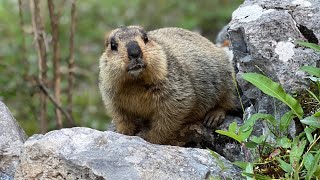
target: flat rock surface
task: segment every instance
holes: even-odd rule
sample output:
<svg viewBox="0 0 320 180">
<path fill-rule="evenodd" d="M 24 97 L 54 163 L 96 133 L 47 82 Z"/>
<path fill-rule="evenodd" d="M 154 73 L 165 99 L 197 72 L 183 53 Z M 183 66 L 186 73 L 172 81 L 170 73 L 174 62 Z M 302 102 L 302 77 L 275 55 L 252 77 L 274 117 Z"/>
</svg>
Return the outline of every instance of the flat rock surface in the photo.
<svg viewBox="0 0 320 180">
<path fill-rule="evenodd" d="M 20 150 L 23 145 L 23 144 L 27 137 L 25 133 L 16 121 L 9 110 L 6 106 L 5 104 L 0 101 L 0 178 L 1 180 L 8 179 L 12 179 L 14 172 L 19 160 Z"/>
<path fill-rule="evenodd" d="M 124 179 L 184 179 L 208 179 L 211 177 L 238 179 L 242 178 L 240 171 L 224 158 L 219 156 L 213 158 L 208 150 L 193 148 L 185 148 L 174 146 L 167 146 L 151 144 L 136 136 L 127 136 L 108 131 L 103 132 L 87 128 L 72 128 L 53 131 L 43 135 L 35 135 L 31 137 L 25 142 L 20 159 L 21 162 L 17 169 L 15 176 L 16 179 L 81 179 L 115 179 L 119 180 Z"/>
</svg>

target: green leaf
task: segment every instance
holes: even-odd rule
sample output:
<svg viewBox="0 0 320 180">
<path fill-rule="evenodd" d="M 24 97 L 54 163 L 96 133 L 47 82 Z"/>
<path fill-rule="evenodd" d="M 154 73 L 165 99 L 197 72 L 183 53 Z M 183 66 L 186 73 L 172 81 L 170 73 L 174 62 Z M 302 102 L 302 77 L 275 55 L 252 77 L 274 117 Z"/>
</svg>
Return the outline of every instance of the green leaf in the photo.
<svg viewBox="0 0 320 180">
<path fill-rule="evenodd" d="M 316 44 L 312 43 L 310 43 L 302 41 L 296 41 L 297 44 L 307 47 L 313 49 L 317 51 L 320 51 L 320 46 Z"/>
<path fill-rule="evenodd" d="M 291 140 L 286 137 L 281 137 L 283 138 L 279 138 L 276 140 L 277 144 L 278 145 L 284 148 L 288 148 L 291 147 Z"/>
<path fill-rule="evenodd" d="M 255 176 L 254 176 L 256 180 L 272 180 L 272 178 L 268 176 L 259 174 L 255 174 Z"/>
<path fill-rule="evenodd" d="M 306 136 L 309 142 L 312 143 L 314 142 L 314 137 L 313 139 L 312 132 L 315 130 L 309 127 L 305 127 L 307 128 L 304 128 L 304 132 L 306 133 Z"/>
<path fill-rule="evenodd" d="M 249 173 L 244 172 L 243 175 L 247 176 L 247 179 L 263 180 L 272 180 L 272 178 L 268 176 L 259 174 Z"/>
<path fill-rule="evenodd" d="M 253 127 L 255 123 L 258 119 L 265 119 L 269 121 L 272 125 L 277 126 L 277 122 L 273 116 L 269 114 L 257 113 L 252 115 L 251 115 L 249 119 L 246 120 L 242 126 L 241 126 L 239 131 L 242 132 L 243 132 L 249 127 Z"/>
<path fill-rule="evenodd" d="M 261 135 L 260 137 L 254 136 L 253 135 L 251 140 L 256 143 L 259 144 L 260 144 L 265 141 L 266 137 L 265 135 Z"/>
<path fill-rule="evenodd" d="M 317 77 L 320 78 L 320 68 L 315 67 L 311 66 L 303 66 L 299 68 L 299 70 L 309 73 L 309 74 Z"/>
<path fill-rule="evenodd" d="M 233 161 L 233 164 L 239 167 L 244 170 L 245 168 L 246 170 L 246 166 L 248 165 L 248 162 L 239 161 L 235 161 L 234 163 Z"/>
<path fill-rule="evenodd" d="M 253 127 L 248 128 L 250 129 L 246 129 L 246 131 L 239 131 L 239 135 L 240 137 L 243 141 L 248 139 L 251 134 L 253 130 Z"/>
<path fill-rule="evenodd" d="M 261 90 L 263 92 L 268 95 L 276 98 L 289 106 L 292 111 L 297 115 L 299 119 L 302 119 L 303 115 L 303 110 L 301 106 L 298 101 L 284 91 L 280 84 L 272 81 L 271 79 L 260 74 L 254 73 L 246 73 L 242 75 L 243 79 L 251 83 Z"/>
<path fill-rule="evenodd" d="M 234 122 L 229 125 L 228 131 L 218 130 L 215 131 L 220 134 L 225 135 L 233 139 L 234 139 L 240 143 L 241 143 L 245 140 L 250 136 L 253 129 L 248 128 L 248 130 L 243 132 L 242 132 L 239 130 L 238 134 L 236 134 L 238 127 L 237 123 L 235 122 Z"/>
<path fill-rule="evenodd" d="M 320 111 L 316 112 L 313 116 L 316 117 L 320 117 Z"/>
<path fill-rule="evenodd" d="M 312 164 L 313 160 L 314 162 L 314 157 L 310 152 L 306 154 L 305 153 L 303 160 L 304 167 L 305 167 L 307 171 L 311 171 L 310 170 L 312 167 L 311 168 Z"/>
<path fill-rule="evenodd" d="M 252 180 L 250 179 L 254 180 L 253 179 L 255 175 L 254 173 L 249 173 L 243 172 L 242 174 L 247 177 L 247 180 L 249 179 Z"/>
<path fill-rule="evenodd" d="M 320 150 L 318 150 L 315 156 L 314 157 L 314 158 L 310 166 L 311 167 L 309 171 L 307 171 L 306 180 L 307 178 L 307 180 L 312 178 L 314 173 L 315 173 L 316 169 L 317 170 L 320 158 Z"/>
<path fill-rule="evenodd" d="M 236 133 L 236 132 L 238 128 L 237 123 L 236 122 L 232 122 L 229 126 L 228 131 L 231 132 Z"/>
<path fill-rule="evenodd" d="M 308 125 L 313 126 L 317 128 L 320 128 L 320 117 L 309 116 L 301 120 L 301 122 Z"/>
<path fill-rule="evenodd" d="M 240 143 L 242 143 L 243 139 L 241 138 L 242 137 L 232 132 L 220 130 L 216 130 L 215 132 L 216 132 L 223 135 L 227 136 L 239 142 Z"/>
<path fill-rule="evenodd" d="M 248 163 L 246 167 L 244 172 L 243 173 L 247 178 L 247 180 L 253 180 L 254 176 L 253 165 L 252 163 Z"/>
<path fill-rule="evenodd" d="M 293 111 L 289 111 L 287 112 L 281 117 L 280 122 L 280 132 L 287 132 L 287 130 L 292 120 L 295 116 L 294 112 Z"/>
<path fill-rule="evenodd" d="M 284 161 L 280 158 L 277 158 L 277 160 L 279 163 L 281 168 L 286 172 L 290 174 L 293 172 L 293 169 L 291 165 Z"/>
<path fill-rule="evenodd" d="M 306 140 L 301 140 L 300 142 L 299 138 L 295 137 L 293 142 L 292 145 L 290 153 L 290 162 L 291 166 L 298 168 L 299 167 L 299 163 L 302 155 L 304 151 L 304 149 L 306 145 Z"/>
<path fill-rule="evenodd" d="M 242 126 L 240 126 L 239 131 L 239 135 L 242 140 L 246 140 L 251 134 L 253 130 L 253 127 L 255 123 L 258 119 L 265 119 L 269 121 L 273 126 L 276 126 L 277 123 L 274 117 L 271 115 L 269 114 L 257 113 L 250 116 L 250 118 L 246 120 Z"/>
<path fill-rule="evenodd" d="M 252 149 L 257 147 L 259 145 L 256 143 L 251 141 L 249 142 L 244 142 L 244 143 L 247 148 L 251 148 Z"/>
<path fill-rule="evenodd" d="M 316 177 L 320 177 L 320 165 L 318 163 L 318 165 L 315 172 L 314 173 L 315 178 Z"/>
</svg>

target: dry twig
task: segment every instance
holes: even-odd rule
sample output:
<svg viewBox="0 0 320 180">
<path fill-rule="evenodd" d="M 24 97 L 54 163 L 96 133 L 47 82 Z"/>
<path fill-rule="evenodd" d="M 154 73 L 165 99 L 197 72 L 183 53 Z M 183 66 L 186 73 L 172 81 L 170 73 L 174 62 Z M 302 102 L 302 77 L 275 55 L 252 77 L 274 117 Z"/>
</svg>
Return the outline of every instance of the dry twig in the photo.
<svg viewBox="0 0 320 180">
<path fill-rule="evenodd" d="M 51 95 L 47 87 L 38 79 L 37 78 L 37 83 L 40 89 L 49 99 L 57 109 L 59 109 L 66 118 L 67 119 L 69 120 L 67 121 L 73 121 L 69 114 L 62 108 L 60 104 L 59 105 L 55 98 Z"/>
</svg>

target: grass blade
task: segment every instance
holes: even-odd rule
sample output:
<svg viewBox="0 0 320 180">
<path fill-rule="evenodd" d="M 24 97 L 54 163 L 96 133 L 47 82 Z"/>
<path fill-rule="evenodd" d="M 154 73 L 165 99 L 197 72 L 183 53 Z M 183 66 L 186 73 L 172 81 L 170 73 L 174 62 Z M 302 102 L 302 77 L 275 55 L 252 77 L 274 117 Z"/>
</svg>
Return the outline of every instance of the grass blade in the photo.
<svg viewBox="0 0 320 180">
<path fill-rule="evenodd" d="M 309 74 L 317 77 L 320 78 L 320 68 L 315 67 L 311 66 L 303 66 L 299 68 L 299 70 L 309 73 Z"/>
<path fill-rule="evenodd" d="M 302 41 L 296 41 L 297 44 L 307 47 L 313 49 L 317 51 L 320 51 L 320 46 L 316 44 L 312 43 L 310 43 Z"/>
<path fill-rule="evenodd" d="M 306 89 L 311 96 L 319 103 L 320 103 L 320 96 L 318 97 L 311 91 L 307 89 Z M 320 89 L 319 88 L 319 90 L 320 90 Z"/>
</svg>

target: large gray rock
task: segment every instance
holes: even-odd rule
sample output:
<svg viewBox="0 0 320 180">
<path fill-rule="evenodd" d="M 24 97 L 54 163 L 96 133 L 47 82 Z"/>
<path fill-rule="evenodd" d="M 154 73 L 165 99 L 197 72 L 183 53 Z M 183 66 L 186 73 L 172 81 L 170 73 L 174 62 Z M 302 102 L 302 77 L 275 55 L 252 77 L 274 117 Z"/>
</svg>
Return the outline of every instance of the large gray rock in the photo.
<svg viewBox="0 0 320 180">
<path fill-rule="evenodd" d="M 173 144 L 177 146 L 186 147 L 206 149 L 210 149 L 216 152 L 221 155 L 225 158 L 230 161 L 243 161 L 248 160 L 248 156 L 244 155 L 247 150 L 240 144 L 235 140 L 226 136 L 215 133 L 213 129 L 208 128 L 204 127 L 200 121 L 199 123 L 189 124 L 180 130 L 175 139 L 169 143 Z M 242 118 L 235 116 L 227 115 L 223 123 L 217 127 L 217 130 L 228 130 L 229 125 L 233 122 L 237 122 L 238 126 L 243 124 Z M 116 128 L 115 124 L 111 122 L 111 123 L 107 130 L 109 131 L 116 132 Z M 250 160 L 252 159 L 250 155 Z M 139 133 L 136 135 L 139 136 Z"/>
<path fill-rule="evenodd" d="M 0 101 L 0 179 L 3 180 L 12 179 L 17 165 L 19 160 L 20 151 L 23 144 L 27 137 L 25 133 L 16 121 L 9 110 L 5 105 L 5 104 Z"/>
<path fill-rule="evenodd" d="M 308 85 L 308 80 L 304 79 L 305 74 L 297 70 L 303 65 L 320 66 L 320 53 L 313 50 L 296 45 L 294 41 L 299 40 L 303 40 L 315 43 L 319 43 L 320 35 L 320 0 L 246 0 L 232 15 L 232 21 L 229 23 L 228 34 L 234 54 L 235 63 L 238 71 L 237 76 L 239 85 L 245 97 L 252 100 L 256 112 L 275 114 L 278 118 L 288 110 L 286 106 L 274 99 L 262 94 L 259 90 L 240 78 L 241 74 L 248 72 L 255 72 L 266 75 L 276 81 L 281 83 L 288 92 L 298 91 Z"/>
<path fill-rule="evenodd" d="M 185 148 L 174 146 L 167 146 L 151 144 L 136 136 L 127 136 L 108 131 L 103 132 L 87 128 L 73 128 L 71 129 L 64 129 L 50 132 L 45 135 L 35 135 L 31 137 L 25 142 L 20 159 L 21 162 L 18 167 L 15 175 L 15 179 L 115 179 L 119 180 L 126 179 L 209 179 L 210 176 L 223 178 L 240 179 L 241 177 L 239 170 L 233 166 L 230 162 L 219 156 L 217 159 L 212 157 L 208 150 L 192 148 Z"/>
</svg>

